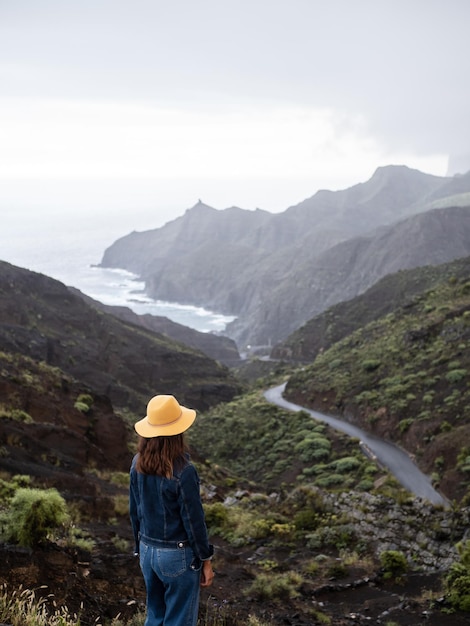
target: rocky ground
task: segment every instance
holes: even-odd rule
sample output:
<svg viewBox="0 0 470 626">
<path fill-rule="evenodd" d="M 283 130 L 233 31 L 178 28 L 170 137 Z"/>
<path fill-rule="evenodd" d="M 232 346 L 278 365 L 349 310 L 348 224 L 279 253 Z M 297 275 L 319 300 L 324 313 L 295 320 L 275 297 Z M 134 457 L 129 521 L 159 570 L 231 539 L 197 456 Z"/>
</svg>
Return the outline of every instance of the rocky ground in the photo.
<svg viewBox="0 0 470 626">
<path fill-rule="evenodd" d="M 216 573 L 213 587 L 201 595 L 200 625 L 241 626 L 247 623 L 249 614 L 255 615 L 269 625 L 305 626 L 326 623 L 341 626 L 356 624 L 394 624 L 406 626 L 464 626 L 470 623 L 469 615 L 442 613 L 441 584 L 438 573 L 411 574 L 400 584 L 385 583 L 378 577 L 371 579 L 358 570 L 339 581 L 310 581 L 302 586 L 299 598 L 280 601 L 259 600 L 245 595 L 245 591 L 252 578 L 250 562 L 254 552 L 230 550 L 220 544 L 214 565 Z M 50 545 L 34 552 L 10 546 L 2 546 L 0 565 L 0 580 L 11 589 L 22 587 L 37 590 L 38 595 L 52 595 L 57 606 L 67 605 L 71 611 L 80 613 L 82 626 L 96 625 L 121 614 L 123 621 L 144 608 L 145 594 L 137 560 L 128 554 L 118 552 L 111 543 L 103 539 L 92 554 Z M 331 622 L 322 621 L 314 615 L 330 616 Z M 430 601 L 434 596 L 436 607 L 431 609 Z"/>
<path fill-rule="evenodd" d="M 442 536 L 431 545 L 424 529 L 422 536 L 410 537 L 413 526 L 404 522 L 413 512 L 408 506 L 398 513 L 399 507 L 389 511 L 380 531 L 373 530 L 371 521 L 375 509 L 380 503 L 371 499 L 368 508 L 357 514 L 357 522 L 367 536 L 373 534 L 390 547 L 394 538 L 396 549 L 404 549 L 405 543 L 411 551 L 420 543 L 426 546 L 426 553 L 414 572 L 407 574 L 400 583 L 384 581 L 379 568 L 358 562 L 334 576 L 318 573 L 304 578 L 296 597 L 263 598 L 247 592 L 261 561 L 275 561 L 290 570 L 300 569 L 309 555 L 318 557 L 318 553 L 307 546 L 268 546 L 260 542 L 237 549 L 215 536 L 216 556 L 214 561 L 215 579 L 212 588 L 201 593 L 200 626 L 242 626 L 248 623 L 249 615 L 254 615 L 268 626 L 330 624 L 336 626 L 375 624 L 409 626 L 464 626 L 470 623 L 470 614 L 445 613 L 446 605 L 443 597 L 441 573 L 436 568 L 438 561 L 436 550 L 441 552 L 443 564 L 452 551 L 451 544 Z M 132 554 L 131 528 L 125 515 L 117 519 L 97 521 L 86 524 L 87 533 L 96 543 L 91 551 L 53 543 L 32 550 L 10 545 L 0 545 L 0 583 L 7 584 L 10 590 L 22 588 L 34 590 L 38 596 L 50 596 L 57 606 L 67 606 L 69 610 L 80 614 L 82 626 L 103 624 L 119 615 L 123 621 L 144 610 L 145 590 L 137 559 Z M 445 529 L 444 512 L 435 521 L 436 527 Z M 348 499 L 346 495 L 337 502 L 338 514 L 345 506 Z M 423 511 L 423 519 L 416 522 L 430 526 Z M 104 510 L 107 506 L 104 498 L 100 503 Z"/>
</svg>

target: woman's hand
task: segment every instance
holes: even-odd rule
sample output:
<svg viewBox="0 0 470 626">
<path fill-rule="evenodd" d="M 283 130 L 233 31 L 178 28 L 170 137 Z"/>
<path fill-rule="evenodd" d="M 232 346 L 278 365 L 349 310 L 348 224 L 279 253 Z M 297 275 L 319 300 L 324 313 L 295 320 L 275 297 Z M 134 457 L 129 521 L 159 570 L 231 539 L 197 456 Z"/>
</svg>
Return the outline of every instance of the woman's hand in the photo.
<svg viewBox="0 0 470 626">
<path fill-rule="evenodd" d="M 201 573 L 200 586 L 203 587 L 207 587 L 211 585 L 213 581 L 214 575 L 212 564 L 210 560 L 204 560 Z"/>
</svg>

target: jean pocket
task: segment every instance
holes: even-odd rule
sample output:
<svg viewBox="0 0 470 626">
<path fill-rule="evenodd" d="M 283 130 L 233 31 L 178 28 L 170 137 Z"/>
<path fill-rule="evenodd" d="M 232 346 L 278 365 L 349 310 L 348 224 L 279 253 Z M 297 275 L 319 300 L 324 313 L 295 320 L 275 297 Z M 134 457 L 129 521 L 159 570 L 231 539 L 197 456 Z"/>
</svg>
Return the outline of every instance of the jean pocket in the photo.
<svg viewBox="0 0 470 626">
<path fill-rule="evenodd" d="M 171 578 L 179 576 L 185 572 L 187 568 L 186 554 L 184 549 L 157 549 L 157 559 L 160 571 L 165 576 Z"/>
</svg>

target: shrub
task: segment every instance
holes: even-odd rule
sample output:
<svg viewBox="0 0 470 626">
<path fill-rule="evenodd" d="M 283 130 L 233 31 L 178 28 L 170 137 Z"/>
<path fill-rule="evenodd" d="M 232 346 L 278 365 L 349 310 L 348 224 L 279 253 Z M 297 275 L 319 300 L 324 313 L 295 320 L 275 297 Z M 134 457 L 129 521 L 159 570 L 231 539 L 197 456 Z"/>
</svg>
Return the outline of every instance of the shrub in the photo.
<svg viewBox="0 0 470 626">
<path fill-rule="evenodd" d="M 0 478 L 0 502 L 6 502 L 10 500 L 13 496 L 16 490 L 20 487 L 27 487 L 31 481 L 31 477 L 27 475 L 14 475 L 10 481 L 6 481 Z"/>
<path fill-rule="evenodd" d="M 470 447 L 463 447 L 459 453 L 457 459 L 457 466 L 460 471 L 465 472 L 470 472 Z"/>
<path fill-rule="evenodd" d="M 129 500 L 128 495 L 120 494 L 114 495 L 114 511 L 116 515 L 123 517 L 129 515 Z"/>
<path fill-rule="evenodd" d="M 294 517 L 294 525 L 297 530 L 315 530 L 318 526 L 320 522 L 320 517 L 317 512 L 312 509 L 305 509 L 297 512 Z"/>
<path fill-rule="evenodd" d="M 315 485 L 321 488 L 327 489 L 334 486 L 344 484 L 344 476 L 340 474 L 328 474 L 320 477 L 315 480 Z"/>
<path fill-rule="evenodd" d="M 299 595 L 298 588 L 303 582 L 302 576 L 295 572 L 291 571 L 289 572 L 276 574 L 271 571 L 269 574 L 263 573 L 258 574 L 252 584 L 246 591 L 246 595 L 253 595 L 260 600 L 273 599 L 285 599 L 294 598 Z"/>
<path fill-rule="evenodd" d="M 330 452 L 328 449 L 324 448 L 317 448 L 319 449 L 312 450 L 310 454 L 311 458 L 311 460 L 315 461 L 324 460 L 328 460 L 329 456 L 330 456 Z"/>
<path fill-rule="evenodd" d="M 68 540 L 69 545 L 74 546 L 84 551 L 91 552 L 95 546 L 95 542 L 86 532 L 79 528 L 75 527 L 71 527 Z"/>
<path fill-rule="evenodd" d="M 128 487 L 129 485 L 129 473 L 127 472 L 119 472 L 115 471 L 117 472 L 112 472 L 109 477 L 110 482 L 116 485 L 124 487 Z"/>
<path fill-rule="evenodd" d="M 14 541 L 25 547 L 32 547 L 47 539 L 50 533 L 64 524 L 68 519 L 68 515 L 65 501 L 56 489 L 41 490 L 39 489 L 19 488 L 11 500 L 10 507 L 5 515 L 3 529 L 7 539 Z"/>
<path fill-rule="evenodd" d="M 350 472 L 355 470 L 359 468 L 361 464 L 361 461 L 355 457 L 351 456 L 347 457 L 343 457 L 337 460 L 330 464 L 330 467 L 341 474 Z"/>
<path fill-rule="evenodd" d="M 313 609 L 311 612 L 312 618 L 315 619 L 315 623 L 321 624 L 327 626 L 331 625 L 331 619 L 329 616 L 317 609 Z"/>
<path fill-rule="evenodd" d="M 384 579 L 389 579 L 400 580 L 407 571 L 408 569 L 408 564 L 405 556 L 402 552 L 394 550 L 386 550 L 380 554 L 380 561 L 382 566 Z"/>
<path fill-rule="evenodd" d="M 374 481 L 370 479 L 366 478 L 364 478 L 357 484 L 356 489 L 360 491 L 364 491 L 368 492 L 372 490 L 374 487 Z"/>
<path fill-rule="evenodd" d="M 369 372 L 374 371 L 380 367 L 381 363 L 381 361 L 374 359 L 367 359 L 363 361 L 362 362 L 362 367 L 365 371 Z"/>
<path fill-rule="evenodd" d="M 220 532 L 226 525 L 228 520 L 228 511 L 226 507 L 221 502 L 217 502 L 212 504 L 205 504 L 204 507 L 206 524 L 212 533 Z"/>
<path fill-rule="evenodd" d="M 470 539 L 457 545 L 460 561 L 452 564 L 445 579 L 445 587 L 448 601 L 454 609 L 470 612 Z"/>
<path fill-rule="evenodd" d="M 77 398 L 73 406 L 78 410 L 84 413 L 88 413 L 92 406 L 94 402 L 93 397 L 89 394 L 81 393 Z"/>
<path fill-rule="evenodd" d="M 346 548 L 354 543 L 357 539 L 354 532 L 354 529 L 347 525 L 329 526 L 326 525 L 318 528 L 314 533 L 307 535 L 307 546 L 312 549 L 318 549 L 322 547 L 332 547 L 341 550 Z M 324 523 L 327 524 L 326 520 Z"/>
<path fill-rule="evenodd" d="M 26 412 L 22 410 L 18 409 L 13 409 L 11 412 L 10 416 L 13 420 L 30 424 L 34 422 L 33 418 Z"/>
<path fill-rule="evenodd" d="M 450 383 L 453 384 L 457 383 L 466 378 L 467 374 L 467 370 L 465 369 L 453 369 L 448 372 L 445 376 L 446 380 Z"/>
<path fill-rule="evenodd" d="M 354 397 L 357 403 L 362 404 L 371 404 L 373 407 L 380 398 L 380 394 L 374 390 L 365 390 L 360 393 Z"/>
<path fill-rule="evenodd" d="M 414 422 L 413 418 L 406 418 L 402 420 L 401 420 L 398 425 L 401 434 L 407 431 L 413 423 Z"/>
<path fill-rule="evenodd" d="M 313 577 L 317 575 L 319 568 L 320 567 L 318 562 L 314 560 L 310 560 L 303 563 L 302 568 L 303 568 L 303 572 L 306 576 L 311 577 Z"/>
<path fill-rule="evenodd" d="M 329 368 L 331 369 L 335 369 L 339 368 L 343 364 L 343 360 L 339 358 L 335 359 L 333 359 L 333 360 L 329 362 Z"/>
<path fill-rule="evenodd" d="M 90 409 L 94 402 L 94 401 L 93 397 L 89 394 L 85 393 L 81 393 L 77 398 L 77 402 L 80 402 L 86 404 Z"/>
</svg>

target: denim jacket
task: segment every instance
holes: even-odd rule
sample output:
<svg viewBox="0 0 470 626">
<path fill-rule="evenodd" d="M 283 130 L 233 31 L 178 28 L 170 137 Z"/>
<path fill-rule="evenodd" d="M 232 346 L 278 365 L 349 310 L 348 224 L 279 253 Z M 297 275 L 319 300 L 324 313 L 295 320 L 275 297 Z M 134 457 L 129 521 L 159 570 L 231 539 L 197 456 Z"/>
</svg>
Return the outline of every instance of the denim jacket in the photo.
<svg viewBox="0 0 470 626">
<path fill-rule="evenodd" d="M 209 543 L 204 513 L 200 496 L 200 481 L 194 465 L 188 461 L 182 469 L 176 472 L 171 479 L 160 476 L 143 474 L 136 471 L 137 454 L 132 461 L 130 473 L 129 511 L 135 542 L 135 551 L 139 553 L 139 543 L 141 539 L 146 543 L 177 542 L 188 542 L 196 556 L 201 560 L 211 559 L 214 547 Z"/>
</svg>

